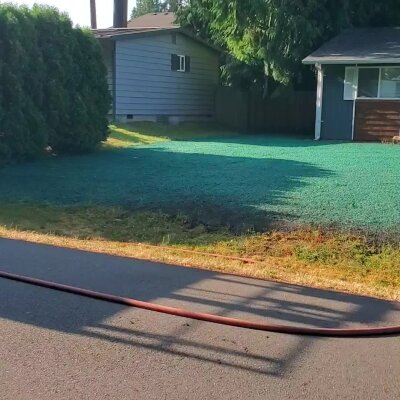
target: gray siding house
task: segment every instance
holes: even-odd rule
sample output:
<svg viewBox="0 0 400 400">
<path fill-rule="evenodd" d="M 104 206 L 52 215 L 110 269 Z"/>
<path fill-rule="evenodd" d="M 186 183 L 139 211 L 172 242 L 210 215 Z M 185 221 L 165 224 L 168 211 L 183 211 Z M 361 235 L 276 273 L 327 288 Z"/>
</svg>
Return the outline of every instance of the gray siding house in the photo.
<svg viewBox="0 0 400 400">
<path fill-rule="evenodd" d="M 111 113 L 114 119 L 121 121 L 164 121 L 175 122 L 191 120 L 209 120 L 214 117 L 215 109 L 215 94 L 219 79 L 219 64 L 220 54 L 219 50 L 204 42 L 177 26 L 168 27 L 117 28 L 94 31 L 102 46 L 108 71 L 108 80 L 113 99 L 113 105 Z"/>
<path fill-rule="evenodd" d="M 318 73 L 317 103 L 316 108 L 315 139 L 322 139 L 371 141 L 390 139 L 399 134 L 400 128 L 400 28 L 366 28 L 346 31 L 330 41 L 303 60 L 304 64 L 315 65 Z"/>
</svg>

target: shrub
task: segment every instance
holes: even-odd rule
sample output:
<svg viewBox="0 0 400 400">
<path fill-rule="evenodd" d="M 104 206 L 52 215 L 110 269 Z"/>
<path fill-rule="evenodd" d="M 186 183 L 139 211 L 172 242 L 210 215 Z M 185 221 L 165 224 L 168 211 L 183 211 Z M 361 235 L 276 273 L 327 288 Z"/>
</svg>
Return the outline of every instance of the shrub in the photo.
<svg viewBox="0 0 400 400">
<path fill-rule="evenodd" d="M 67 100 L 67 111 L 63 134 L 60 134 L 61 130 L 57 130 L 51 140 L 50 144 L 56 151 L 69 152 L 75 152 L 88 151 L 108 137 L 108 126 L 107 113 L 110 107 L 110 96 L 105 79 L 98 79 L 106 76 L 106 69 L 103 62 L 100 46 L 89 31 L 77 29 L 73 31 L 72 44 L 72 50 L 73 60 L 79 60 L 79 64 L 73 61 L 67 85 L 68 89 L 65 95 Z"/>
<path fill-rule="evenodd" d="M 32 9 L 5 4 L 0 6 L 0 164 L 38 156 L 48 144 L 58 153 L 89 151 L 108 136 L 106 115 L 109 109 L 110 101 L 106 78 L 106 72 L 98 42 L 89 31 L 74 29 L 68 16 L 51 7 L 35 6 Z"/>
<path fill-rule="evenodd" d="M 37 45 L 35 27 L 29 15 L 29 11 L 26 7 L 16 8 L 10 5 L 1 5 L 0 10 L 0 59 L 2 63 L 0 70 L 0 130 L 1 134 L 0 141 L 3 154 L 8 154 L 8 159 L 16 159 L 32 157 L 43 149 L 46 143 L 46 137 L 44 131 L 44 120 L 36 97 L 40 94 L 40 83 L 37 78 L 37 71 L 41 68 L 39 50 Z"/>
</svg>

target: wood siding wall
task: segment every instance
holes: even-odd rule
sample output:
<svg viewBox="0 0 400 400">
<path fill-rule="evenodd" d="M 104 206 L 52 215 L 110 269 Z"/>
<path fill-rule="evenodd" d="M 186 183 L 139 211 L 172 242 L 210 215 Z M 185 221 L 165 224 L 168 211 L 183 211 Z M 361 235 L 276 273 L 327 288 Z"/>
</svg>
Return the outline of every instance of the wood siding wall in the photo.
<svg viewBox="0 0 400 400">
<path fill-rule="evenodd" d="M 324 65 L 322 70 L 323 74 L 322 115 L 321 113 L 321 140 L 352 140 L 352 133 L 353 129 L 352 125 L 353 117 L 353 101 L 344 100 L 344 87 L 345 65 Z"/>
<path fill-rule="evenodd" d="M 380 140 L 384 138 L 390 138 L 399 134 L 400 128 L 400 101 L 378 100 L 356 100 L 355 121 L 355 132 L 354 139 L 362 141 L 373 141 Z"/>
<path fill-rule="evenodd" d="M 170 32 L 158 35 L 147 36 L 131 39 L 119 39 L 116 43 L 116 61 L 115 65 L 116 87 L 115 111 L 117 115 L 152 116 L 213 116 L 215 112 L 215 92 L 219 77 L 219 54 L 203 45 L 181 34 L 176 34 L 176 42 Z M 191 57 L 191 71 L 186 73 L 171 71 L 171 54 L 181 54 Z"/>
<path fill-rule="evenodd" d="M 280 97 L 263 99 L 260 93 L 247 92 L 243 92 L 230 87 L 220 87 L 217 91 L 217 121 L 236 130 L 256 132 L 302 135 L 313 137 L 315 124 L 315 110 L 316 92 L 296 92 Z"/>
</svg>

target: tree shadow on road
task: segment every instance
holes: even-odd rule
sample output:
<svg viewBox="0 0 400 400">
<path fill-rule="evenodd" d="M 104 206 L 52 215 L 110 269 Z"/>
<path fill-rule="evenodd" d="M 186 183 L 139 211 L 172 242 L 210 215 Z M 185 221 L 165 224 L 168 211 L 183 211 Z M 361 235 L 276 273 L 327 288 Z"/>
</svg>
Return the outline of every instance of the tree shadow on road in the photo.
<svg viewBox="0 0 400 400">
<path fill-rule="evenodd" d="M 336 328 L 357 325 L 376 325 L 388 323 L 400 309 L 398 304 L 380 300 L 272 282 L 247 279 L 205 271 L 145 262 L 78 251 L 6 240 L 0 240 L 0 265 L 8 271 L 75 286 L 168 305 L 226 316 L 267 321 L 274 323 Z M 137 310 L 128 310 L 123 307 L 0 279 L 0 317 L 3 325 L 8 320 L 23 324 L 98 340 L 102 342 L 155 351 L 166 356 L 176 356 L 245 371 L 276 376 L 284 376 L 298 357 L 309 352 L 319 338 L 293 338 L 289 341 L 275 334 L 248 331 L 222 326 L 212 328 L 208 324 Z M 275 346 L 281 339 L 286 345 L 277 353 Z"/>
</svg>

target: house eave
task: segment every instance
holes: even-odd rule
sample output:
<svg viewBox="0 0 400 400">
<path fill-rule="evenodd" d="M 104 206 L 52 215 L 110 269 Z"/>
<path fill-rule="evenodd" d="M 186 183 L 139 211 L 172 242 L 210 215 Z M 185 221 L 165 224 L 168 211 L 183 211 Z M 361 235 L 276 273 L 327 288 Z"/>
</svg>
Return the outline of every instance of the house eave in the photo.
<svg viewBox="0 0 400 400">
<path fill-rule="evenodd" d="M 343 59 L 332 59 L 328 60 L 323 58 L 307 58 L 303 60 L 302 59 L 302 63 L 306 65 L 312 65 L 316 64 L 327 65 L 354 65 L 365 64 L 363 65 L 372 64 L 400 64 L 400 58 L 387 58 L 381 59 L 377 58 L 365 59 L 357 59 L 353 58 Z"/>
<path fill-rule="evenodd" d="M 214 51 L 219 53 L 223 53 L 224 51 L 216 46 L 200 38 L 193 34 L 189 31 L 179 26 L 174 27 L 162 28 L 143 28 L 143 30 L 139 30 L 142 28 L 125 28 L 126 30 L 119 28 L 113 28 L 101 30 L 101 29 L 93 31 L 94 34 L 97 39 L 102 40 L 108 39 L 109 40 L 116 40 L 130 38 L 135 38 L 162 34 L 175 32 L 180 33 L 205 46 Z"/>
</svg>

